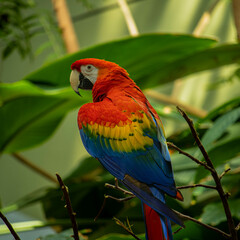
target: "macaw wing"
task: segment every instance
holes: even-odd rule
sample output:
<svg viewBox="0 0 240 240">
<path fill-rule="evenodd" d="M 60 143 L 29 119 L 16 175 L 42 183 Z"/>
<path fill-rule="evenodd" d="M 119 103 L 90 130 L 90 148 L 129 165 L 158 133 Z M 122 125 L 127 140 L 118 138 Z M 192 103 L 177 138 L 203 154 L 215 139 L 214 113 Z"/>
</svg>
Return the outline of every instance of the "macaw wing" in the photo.
<svg viewBox="0 0 240 240">
<path fill-rule="evenodd" d="M 159 125 L 151 112 L 146 112 L 146 110 L 135 101 L 130 99 L 126 109 L 117 107 L 108 99 L 101 102 L 85 104 L 79 111 L 78 120 L 82 140 L 89 154 L 98 159 L 110 173 L 122 181 L 127 174 L 139 181 L 161 190 L 175 198 L 177 193 L 175 186 L 169 154 L 167 148 L 164 137 Z"/>
</svg>

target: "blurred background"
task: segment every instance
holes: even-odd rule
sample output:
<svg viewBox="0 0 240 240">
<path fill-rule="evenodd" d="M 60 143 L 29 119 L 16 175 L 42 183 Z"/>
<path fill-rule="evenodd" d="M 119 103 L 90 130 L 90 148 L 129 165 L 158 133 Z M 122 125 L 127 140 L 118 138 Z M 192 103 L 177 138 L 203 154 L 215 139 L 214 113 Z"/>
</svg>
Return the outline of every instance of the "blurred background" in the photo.
<svg viewBox="0 0 240 240">
<path fill-rule="evenodd" d="M 69 84 L 69 76 L 55 84 L 53 79 L 60 75 L 60 70 L 55 63 L 64 63 L 82 56 L 95 57 L 95 50 L 98 57 L 114 61 L 129 70 L 131 78 L 137 81 L 162 118 L 167 138 L 193 153 L 197 153 L 193 141 L 187 132 L 187 125 L 175 109 L 176 105 L 182 106 L 198 124 L 201 137 L 218 118 L 239 106 L 240 81 L 239 58 L 236 54 L 239 30 L 240 22 L 240 1 L 220 0 L 130 0 L 126 1 L 108 0 L 99 1 L 95 0 L 46 1 L 34 0 L 25 1 L 21 0 L 10 1 L 0 0 L 0 48 L 1 52 L 0 71 L 0 80 L 2 88 L 0 92 L 2 110 L 0 119 L 2 132 L 0 164 L 0 205 L 13 222 L 25 220 L 40 220 L 42 224 L 47 220 L 57 218 L 55 209 L 52 214 L 49 207 L 54 205 L 54 201 L 44 195 L 55 191 L 56 183 L 51 177 L 57 173 L 66 179 L 77 175 L 76 169 L 85 174 L 89 172 L 79 163 L 87 158 L 88 154 L 83 147 L 79 135 L 76 118 L 81 103 L 71 90 L 68 94 L 75 104 L 63 111 L 57 122 L 52 121 L 49 132 L 39 140 L 23 140 L 17 135 L 35 120 L 38 115 L 25 121 L 23 117 L 27 107 L 34 112 L 41 106 L 32 101 L 30 91 L 43 91 L 49 97 L 57 92 L 65 91 Z M 143 46 L 138 44 L 133 54 L 144 52 L 152 45 L 151 39 L 155 40 L 155 36 L 166 37 L 159 48 L 164 49 L 166 43 L 168 51 L 182 55 L 182 73 L 177 74 L 169 79 L 159 76 L 159 83 L 148 77 L 141 79 L 140 72 L 134 72 L 134 68 L 128 67 L 128 60 L 118 59 L 123 58 L 128 50 L 131 55 L 131 45 L 121 50 L 121 41 L 128 41 L 132 38 L 137 39 L 149 35 Z M 195 181 L 209 181 L 206 174 L 196 179 L 198 167 L 191 163 L 185 168 L 178 168 L 191 161 L 179 157 L 176 153 L 173 157 L 173 167 L 176 171 L 176 184 L 186 184 Z M 239 136 L 238 112 L 236 117 L 222 129 L 221 134 L 212 141 L 217 148 L 228 140 L 216 142 L 225 135 L 239 147 Z M 234 146 L 234 154 L 228 155 L 219 163 L 220 171 L 231 165 L 239 169 L 239 148 Z M 170 204 L 182 210 L 195 204 L 202 192 L 183 191 L 186 200 L 183 205 Z M 212 64 L 198 58 L 197 53 L 215 48 L 220 57 Z M 104 177 L 98 186 L 99 202 L 96 207 L 95 216 L 103 200 L 105 179 L 112 181 L 112 177 L 100 171 Z M 128 209 L 123 203 L 116 211 L 111 213 L 111 206 L 103 216 L 110 221 L 113 217 Z M 114 48 L 119 48 L 118 55 L 108 53 L 101 55 L 101 47 L 111 43 Z M 214 194 L 207 192 L 204 201 L 199 203 L 201 210 L 209 199 L 217 204 L 219 200 Z M 27 136 L 37 134 L 44 130 L 44 124 L 25 132 Z M 204 67 L 193 67 L 188 71 L 184 61 L 190 56 L 194 56 L 191 62 Z M 29 167 L 29 162 L 43 170 L 49 177 L 44 177 Z M 41 234 L 38 229 L 33 235 L 22 235 L 26 239 L 38 238 Z M 224 219 L 218 223 L 208 219 L 206 222 L 225 228 Z M 227 103 L 227 107 L 207 118 L 208 114 Z M 115 232 L 115 226 L 112 229 L 95 235 L 92 240 L 108 232 Z M 237 201 L 239 194 L 235 185 L 229 188 L 225 185 L 228 190 L 233 188 Z M 132 219 L 140 222 L 141 215 L 134 212 Z M 66 76 L 70 75 L 70 64 L 64 65 Z M 84 228 L 99 229 L 95 226 L 84 222 Z M 203 212 L 193 209 L 192 214 L 199 217 Z M 4 107 L 12 101 L 13 109 L 8 111 Z M 25 100 L 19 105 L 13 102 L 21 97 Z M 139 64 L 144 66 L 144 60 L 148 67 L 150 60 L 146 58 Z M 240 209 L 236 206 L 236 218 L 240 218 Z M 141 223 L 139 229 L 136 226 L 136 232 L 144 233 Z M 27 90 L 26 80 L 34 90 Z M 7 135 L 10 131 L 13 137 L 8 142 Z M 45 73 L 50 80 L 46 84 L 46 77 L 41 78 Z M 91 170 L 101 167 L 94 163 Z M 86 95 L 86 99 L 81 101 L 90 101 L 90 95 Z M 0 239 L 7 239 L 6 235 L 0 235 Z M 168 45 L 168 41 L 173 41 L 175 45 Z M 222 46 L 230 47 L 228 52 L 224 47 L 218 50 Z M 150 57 L 154 60 L 153 48 Z M 48 105 L 48 97 L 43 104 Z M 98 178 L 94 174 L 93 182 Z M 234 183 L 240 179 L 234 177 Z M 58 219 L 64 219 L 63 213 Z M 85 219 L 94 217 L 85 215 Z M 75 204 L 79 207 L 81 200 Z M 13 85 L 18 82 L 24 85 Z M 14 126 L 19 122 L 18 129 Z M 145 70 L 151 75 L 151 70 Z M 88 197 L 94 196 L 94 191 Z M 44 204 L 43 197 L 47 199 Z"/>
</svg>

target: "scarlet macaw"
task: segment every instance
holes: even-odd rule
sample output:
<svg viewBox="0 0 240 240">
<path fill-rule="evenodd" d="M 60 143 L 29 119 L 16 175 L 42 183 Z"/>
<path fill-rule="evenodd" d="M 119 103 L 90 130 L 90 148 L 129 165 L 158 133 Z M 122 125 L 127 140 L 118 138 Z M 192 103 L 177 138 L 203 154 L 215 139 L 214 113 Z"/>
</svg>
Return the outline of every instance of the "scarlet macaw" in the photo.
<svg viewBox="0 0 240 240">
<path fill-rule="evenodd" d="M 72 71 L 70 77 L 70 82 L 74 91 L 80 95 L 78 89 L 92 89 L 93 103 L 84 104 L 80 109 L 78 115 L 78 125 L 82 141 L 88 153 L 100 161 L 103 166 L 142 201 L 143 211 L 146 229 L 146 239 L 151 240 L 169 240 L 173 239 L 172 234 L 170 220 L 184 227 L 182 222 L 171 209 L 166 206 L 165 201 L 165 194 L 183 201 L 182 195 L 176 188 L 173 175 L 169 152 L 167 147 L 161 120 L 140 89 L 129 76 L 126 70 L 115 63 L 93 58 L 89 58 L 76 61 L 71 66 Z"/>
</svg>

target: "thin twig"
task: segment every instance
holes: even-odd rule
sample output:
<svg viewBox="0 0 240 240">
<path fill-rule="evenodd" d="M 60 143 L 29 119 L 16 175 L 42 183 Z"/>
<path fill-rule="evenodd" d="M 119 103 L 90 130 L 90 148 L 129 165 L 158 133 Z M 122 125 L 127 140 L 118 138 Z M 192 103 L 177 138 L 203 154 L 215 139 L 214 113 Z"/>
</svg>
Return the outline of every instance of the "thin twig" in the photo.
<svg viewBox="0 0 240 240">
<path fill-rule="evenodd" d="M 194 138 L 200 150 L 201 151 L 204 158 L 207 163 L 207 165 L 211 167 L 214 172 L 214 167 L 205 149 L 202 144 L 194 127 L 193 122 L 181 108 L 177 106 L 178 107 L 176 107 L 180 114 L 181 114 L 188 124 Z"/>
<path fill-rule="evenodd" d="M 237 232 L 240 228 L 240 222 L 239 222 L 235 229 L 236 229 Z"/>
<path fill-rule="evenodd" d="M 70 198 L 67 187 L 64 184 L 61 178 L 58 174 L 56 174 L 58 181 L 62 191 L 63 191 L 64 197 L 66 202 L 66 206 L 71 220 L 73 231 L 74 234 L 73 237 L 75 240 L 79 240 L 78 225 L 77 227 L 76 217 L 76 213 L 74 212 L 73 211 Z"/>
<path fill-rule="evenodd" d="M 98 213 L 94 219 L 94 221 L 98 221 L 97 220 L 101 214 L 106 204 L 106 200 L 107 200 L 104 195 L 104 200 L 102 205 Z"/>
<path fill-rule="evenodd" d="M 212 162 L 209 157 L 206 151 L 199 138 L 198 134 L 195 129 L 192 121 L 183 110 L 178 107 L 177 108 L 180 113 L 184 118 L 188 124 L 194 138 L 207 164 L 212 170 L 211 169 L 211 174 L 216 184 L 216 187 L 222 202 L 227 220 L 228 224 L 229 231 L 232 239 L 237 240 L 238 239 L 237 234 L 232 216 L 228 202 L 228 194 L 225 194 L 225 193 L 221 184 L 221 181 L 214 167 Z"/>
<path fill-rule="evenodd" d="M 142 240 L 136 236 L 133 232 L 132 230 L 125 226 L 125 224 L 123 223 L 118 219 L 114 217 L 113 219 L 114 219 L 117 224 L 123 228 L 136 239 L 138 240 Z"/>
<path fill-rule="evenodd" d="M 178 186 L 177 189 L 185 189 L 198 187 L 202 187 L 216 190 L 216 188 L 217 187 L 208 185 L 200 184 L 195 184 L 191 185 L 183 186 Z"/>
<path fill-rule="evenodd" d="M 122 202 L 130 200 L 136 197 L 135 195 L 124 198 L 117 198 L 110 195 L 105 195 L 105 199 L 108 199 L 109 198 L 119 202 Z"/>
<path fill-rule="evenodd" d="M 174 233 L 173 231 L 173 235 L 178 233 L 178 232 L 183 229 L 185 228 L 182 227 L 178 228 Z"/>
<path fill-rule="evenodd" d="M 79 44 L 77 38 L 72 21 L 71 16 L 70 16 L 66 1 L 64 0 L 52 0 L 52 2 L 58 23 L 59 27 L 61 30 L 62 37 L 68 53 L 72 53 L 78 51 L 79 49 Z"/>
<path fill-rule="evenodd" d="M 8 228 L 15 240 L 20 240 L 20 238 L 13 228 L 11 224 L 8 220 L 3 214 L 0 210 L 0 217 Z"/>
<path fill-rule="evenodd" d="M 156 92 L 155 90 L 147 89 L 143 91 L 145 92 L 144 93 L 150 97 L 158 101 L 176 106 L 180 106 L 181 107 L 186 111 L 192 115 L 197 116 L 202 118 L 206 116 L 207 114 L 207 112 L 205 110 L 197 108 L 181 102 L 176 98 L 174 97 L 165 95 L 161 93 Z"/>
<path fill-rule="evenodd" d="M 229 168 L 225 170 L 219 177 L 220 181 L 221 180 L 223 176 L 231 170 L 231 168 Z"/>
<path fill-rule="evenodd" d="M 118 5 L 119 5 L 122 12 L 124 16 L 129 32 L 131 36 L 138 36 L 139 34 L 139 32 L 137 28 L 136 24 L 132 15 L 129 7 L 126 1 L 127 0 L 118 0 Z"/>
<path fill-rule="evenodd" d="M 94 219 L 95 222 L 99 217 L 103 210 L 106 204 L 106 200 L 108 199 L 112 199 L 119 202 L 122 202 L 130 200 L 133 198 L 135 198 L 135 195 L 132 193 L 120 187 L 119 187 L 117 178 L 115 178 L 115 185 L 110 184 L 106 183 L 105 182 L 105 187 L 108 188 L 118 190 L 122 192 L 122 193 L 126 195 L 130 195 L 129 197 L 123 198 L 119 198 L 121 199 L 108 195 L 104 195 L 104 200 L 102 205 L 98 213 Z"/>
<path fill-rule="evenodd" d="M 217 232 L 223 236 L 228 239 L 232 238 L 231 237 L 230 235 L 224 232 L 219 229 L 203 223 L 200 221 L 189 216 L 183 214 L 175 210 L 172 210 L 178 215 L 180 215 L 178 216 L 184 219 L 192 221 L 207 228 L 216 232 Z"/>
<path fill-rule="evenodd" d="M 211 6 L 210 6 L 208 10 L 204 12 L 197 24 L 194 30 L 193 31 L 193 35 L 198 36 L 200 36 L 208 24 L 211 18 L 211 14 L 217 5 L 219 1 L 220 0 L 215 0 Z"/>
<path fill-rule="evenodd" d="M 44 177 L 51 181 L 55 183 L 59 183 L 58 182 L 55 177 L 51 174 L 49 173 L 45 170 L 37 166 L 24 157 L 18 153 L 13 153 L 12 156 L 13 156 L 22 163 L 27 166 L 32 170 Z"/>
<path fill-rule="evenodd" d="M 235 25 L 237 34 L 237 38 L 239 42 L 240 40 L 240 1 L 238 0 L 232 0 L 232 5 L 234 20 Z"/>
<path fill-rule="evenodd" d="M 173 148 L 179 152 L 179 153 L 184 155 L 191 159 L 198 164 L 202 166 L 208 170 L 212 172 L 215 171 L 210 167 L 206 164 L 206 163 L 199 160 L 194 157 L 190 154 L 182 150 L 172 143 L 168 142 L 167 143 L 168 146 Z"/>
<path fill-rule="evenodd" d="M 223 235 L 225 238 L 230 239 L 231 236 L 228 234 L 216 228 L 209 225 L 203 223 L 198 220 L 195 219 L 191 217 L 180 213 L 174 210 L 173 211 L 177 213 L 181 218 L 189 220 L 201 225 L 209 229 L 219 233 Z M 104 184 L 113 189 L 116 189 L 122 192 L 123 193 L 127 192 L 126 191 L 125 189 L 118 187 L 116 187 L 116 182 L 115 185 L 108 184 Z M 106 198 L 105 198 L 102 206 L 99 213 L 98 214 L 96 218 L 98 217 L 103 210 L 106 204 Z M 213 188 L 211 189 L 216 189 L 216 187 L 212 186 L 205 185 L 201 184 L 195 184 L 204 187 Z M 107 195 L 109 199 L 110 198 L 113 199 L 117 201 L 123 201 L 123 200 Z M 196 187 L 193 185 L 188 186 L 178 187 L 178 189 L 192 187 Z M 126 198 L 125 197 L 124 201 L 128 200 L 131 200 Z M 131 198 L 135 197 L 135 195 L 131 196 L 130 195 Z M 177 231 L 180 231 L 181 227 L 180 229 Z"/>
<path fill-rule="evenodd" d="M 122 192 L 127 195 L 132 195 L 133 196 L 135 195 L 131 192 L 124 189 L 120 187 L 119 187 L 117 178 L 115 178 L 115 185 L 110 184 L 106 183 L 105 182 L 105 187 L 108 188 L 119 190 Z"/>
</svg>

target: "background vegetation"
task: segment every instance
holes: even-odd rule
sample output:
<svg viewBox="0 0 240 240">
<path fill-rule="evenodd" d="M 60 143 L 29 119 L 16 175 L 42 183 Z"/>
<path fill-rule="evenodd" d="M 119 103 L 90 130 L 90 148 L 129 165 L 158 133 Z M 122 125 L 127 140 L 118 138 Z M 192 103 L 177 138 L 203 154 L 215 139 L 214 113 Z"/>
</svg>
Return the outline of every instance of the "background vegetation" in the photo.
<svg viewBox="0 0 240 240">
<path fill-rule="evenodd" d="M 79 98 L 69 87 L 70 64 L 79 58 L 92 57 L 103 58 L 117 63 L 126 69 L 145 93 L 163 120 L 168 140 L 203 161 L 187 125 L 174 106 L 180 105 L 192 118 L 202 141 L 218 173 L 223 173 L 226 169 L 232 168 L 222 179 L 222 184 L 225 191 L 230 193 L 229 203 L 236 226 L 240 219 L 239 178 L 240 164 L 239 151 L 240 137 L 239 75 L 240 47 L 237 43 L 239 34 L 239 2 L 227 0 L 212 1 L 178 0 L 80 1 L 63 1 L 8 1 L 0 0 L 0 43 L 1 51 L 0 74 L 0 133 L 0 189 L 1 211 L 16 222 L 20 212 L 35 220 L 12 225 L 23 239 L 27 239 L 26 230 L 38 228 L 29 239 L 41 237 L 40 227 L 54 226 L 57 231 L 67 230 L 57 235 L 47 236 L 40 239 L 71 239 L 69 230 L 71 226 L 54 174 L 59 172 L 68 188 L 81 233 L 91 239 L 131 239 L 124 230 L 112 220 L 113 215 L 122 221 L 129 220 L 134 233 L 144 239 L 144 229 L 139 201 L 135 199 L 122 203 L 109 199 L 97 221 L 93 221 L 102 205 L 105 194 L 123 197 L 120 192 L 107 189 L 103 186 L 106 182 L 113 183 L 113 177 L 102 168 L 97 161 L 89 157 L 81 145 L 76 122 L 77 111 L 82 104 L 91 101 L 91 93 L 83 92 L 83 98 Z M 173 208 L 213 226 L 228 232 L 227 223 L 220 199 L 215 190 L 204 188 L 191 188 L 182 191 L 185 199 L 183 204 L 168 198 L 168 204 Z M 172 150 L 172 161 L 177 185 L 202 184 L 214 185 L 210 173 L 184 156 Z M 174 239 L 222 239 L 219 234 L 187 220 L 186 228 L 174 235 Z M 4 235 L 7 231 L 1 224 L 0 233 Z"/>
</svg>

